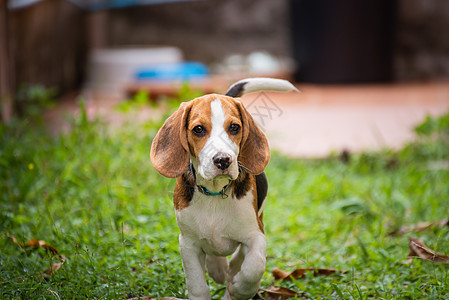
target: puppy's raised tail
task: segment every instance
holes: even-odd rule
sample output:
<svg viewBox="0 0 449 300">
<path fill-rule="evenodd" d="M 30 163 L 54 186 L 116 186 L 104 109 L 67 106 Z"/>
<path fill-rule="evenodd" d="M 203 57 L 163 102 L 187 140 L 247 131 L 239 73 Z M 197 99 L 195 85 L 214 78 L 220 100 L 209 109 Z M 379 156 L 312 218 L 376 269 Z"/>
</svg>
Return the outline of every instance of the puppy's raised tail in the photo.
<svg viewBox="0 0 449 300">
<path fill-rule="evenodd" d="M 225 95 L 232 97 L 240 97 L 245 94 L 253 92 L 265 90 L 282 91 L 294 91 L 299 92 L 289 81 L 280 79 L 268 78 L 248 78 L 239 81 L 233 84 L 228 90 Z"/>
</svg>

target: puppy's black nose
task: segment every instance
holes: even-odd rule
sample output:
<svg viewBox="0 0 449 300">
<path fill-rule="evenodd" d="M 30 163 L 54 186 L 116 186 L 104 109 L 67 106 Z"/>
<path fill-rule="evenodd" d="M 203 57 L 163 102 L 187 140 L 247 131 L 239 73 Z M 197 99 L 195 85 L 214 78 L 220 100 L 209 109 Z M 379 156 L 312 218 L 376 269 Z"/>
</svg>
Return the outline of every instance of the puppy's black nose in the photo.
<svg viewBox="0 0 449 300">
<path fill-rule="evenodd" d="M 232 159 L 230 155 L 222 152 L 218 152 L 213 158 L 212 157 L 214 165 L 218 168 L 222 170 L 226 170 L 230 165 L 232 163 Z"/>
</svg>

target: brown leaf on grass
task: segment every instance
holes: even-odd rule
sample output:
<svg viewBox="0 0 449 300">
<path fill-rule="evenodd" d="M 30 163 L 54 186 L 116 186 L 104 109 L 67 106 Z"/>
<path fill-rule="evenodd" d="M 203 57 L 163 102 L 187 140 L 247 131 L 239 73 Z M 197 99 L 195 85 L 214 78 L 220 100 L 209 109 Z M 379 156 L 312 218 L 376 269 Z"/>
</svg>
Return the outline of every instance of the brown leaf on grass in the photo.
<svg viewBox="0 0 449 300">
<path fill-rule="evenodd" d="M 28 247 L 35 248 L 41 247 L 47 250 L 52 254 L 55 255 L 59 255 L 59 254 L 58 250 L 54 247 L 50 245 L 47 244 L 44 240 L 32 239 L 29 240 L 25 243 L 19 242 L 14 235 L 12 235 L 6 232 L 6 236 L 10 238 L 13 242 L 14 243 L 18 245 L 19 247 L 24 248 Z"/>
<path fill-rule="evenodd" d="M 440 221 L 432 222 L 420 222 L 414 225 L 402 226 L 399 228 L 389 233 L 388 235 L 393 236 L 395 236 L 405 234 L 411 232 L 419 232 L 433 228 L 442 228 L 448 226 L 449 226 L 449 218 Z"/>
<path fill-rule="evenodd" d="M 276 268 L 274 268 L 272 273 L 276 281 L 285 280 L 285 281 L 293 279 L 302 279 L 306 277 L 306 273 L 309 272 L 313 272 L 314 277 L 319 276 L 328 276 L 333 274 L 339 272 L 339 271 L 333 268 L 314 268 L 310 267 L 308 268 L 303 268 L 297 269 L 291 272 L 289 272 Z"/>
<path fill-rule="evenodd" d="M 50 276 L 52 276 L 55 272 L 59 270 L 64 263 L 67 258 L 63 255 L 59 255 L 60 259 L 58 262 L 52 264 L 48 269 L 44 271 L 44 274 L 46 274 Z"/>
<path fill-rule="evenodd" d="M 47 244 L 44 240 L 30 239 L 27 243 L 28 246 L 35 248 L 41 247 L 47 250 L 52 254 L 55 255 L 59 255 L 59 254 L 58 250 L 54 247 L 50 245 Z"/>
<path fill-rule="evenodd" d="M 304 295 L 303 293 L 299 293 L 284 287 L 277 287 L 271 286 L 266 289 L 259 289 L 258 293 L 257 294 L 261 299 L 268 300 L 276 300 L 281 299 L 283 300 L 292 298 L 296 297 L 300 297 Z"/>
<path fill-rule="evenodd" d="M 20 247 L 24 247 L 24 244 L 17 241 L 16 237 L 15 236 L 8 233 L 5 234 L 5 235 L 10 238 L 13 242 L 14 243 L 20 246 Z"/>
<path fill-rule="evenodd" d="M 47 244 L 44 240 L 32 239 L 29 240 L 25 243 L 19 242 L 15 236 L 8 233 L 6 233 L 6 236 L 10 238 L 15 244 L 22 248 L 28 248 L 26 247 L 37 248 L 41 247 L 43 248 L 50 252 L 51 254 L 59 257 L 59 261 L 55 263 L 54 263 L 46 270 L 42 272 L 45 274 L 51 276 L 57 271 L 59 270 L 67 258 L 63 255 L 60 254 L 58 250 L 54 247 L 50 245 Z"/>
<path fill-rule="evenodd" d="M 411 263 L 412 259 L 417 257 L 427 261 L 449 264 L 449 256 L 441 254 L 439 254 L 427 247 L 423 242 L 424 241 L 414 238 L 410 237 L 409 248 L 410 248 L 410 252 L 408 256 L 408 258 L 404 263 L 409 264 L 407 263 Z"/>
</svg>

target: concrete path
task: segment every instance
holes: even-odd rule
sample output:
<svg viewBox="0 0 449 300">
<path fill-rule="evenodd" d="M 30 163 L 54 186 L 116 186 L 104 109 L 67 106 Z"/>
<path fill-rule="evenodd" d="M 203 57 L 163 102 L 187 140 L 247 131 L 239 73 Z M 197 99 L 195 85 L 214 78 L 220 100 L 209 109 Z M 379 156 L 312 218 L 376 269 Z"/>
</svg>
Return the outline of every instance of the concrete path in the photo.
<svg viewBox="0 0 449 300">
<path fill-rule="evenodd" d="M 340 152 L 344 150 L 356 152 L 386 148 L 398 149 L 415 138 L 413 128 L 424 120 L 427 115 L 437 116 L 449 112 L 449 81 L 438 83 L 389 85 L 363 86 L 314 86 L 310 85 L 298 86 L 302 93 L 255 93 L 244 96 L 243 100 L 257 122 L 265 131 L 268 137 L 272 148 L 293 157 L 324 157 L 333 152 Z"/>
</svg>

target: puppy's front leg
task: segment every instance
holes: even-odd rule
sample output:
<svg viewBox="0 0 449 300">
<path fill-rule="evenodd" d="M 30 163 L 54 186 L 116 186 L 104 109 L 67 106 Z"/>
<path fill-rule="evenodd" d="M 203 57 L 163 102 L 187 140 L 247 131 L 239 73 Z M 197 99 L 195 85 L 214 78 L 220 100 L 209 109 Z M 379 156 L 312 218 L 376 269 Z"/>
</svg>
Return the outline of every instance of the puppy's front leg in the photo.
<svg viewBox="0 0 449 300">
<path fill-rule="evenodd" d="M 193 243 L 189 238 L 185 238 L 181 233 L 179 239 L 180 250 L 185 277 L 189 298 L 190 299 L 210 299 L 210 291 L 205 278 L 205 254 L 202 249 Z"/>
<path fill-rule="evenodd" d="M 238 254 L 232 259 L 236 261 L 231 263 L 230 277 L 231 282 L 228 282 L 228 285 L 224 299 L 247 299 L 253 297 L 259 289 L 259 284 L 265 270 L 266 262 L 266 242 L 264 234 L 260 232 L 256 232 L 248 241 L 247 243 L 241 245 Z M 232 278 L 233 273 L 237 274 Z M 242 264 L 239 266 L 239 261 Z"/>
</svg>

